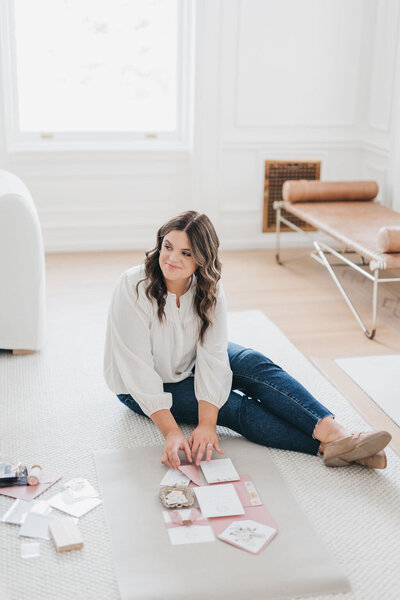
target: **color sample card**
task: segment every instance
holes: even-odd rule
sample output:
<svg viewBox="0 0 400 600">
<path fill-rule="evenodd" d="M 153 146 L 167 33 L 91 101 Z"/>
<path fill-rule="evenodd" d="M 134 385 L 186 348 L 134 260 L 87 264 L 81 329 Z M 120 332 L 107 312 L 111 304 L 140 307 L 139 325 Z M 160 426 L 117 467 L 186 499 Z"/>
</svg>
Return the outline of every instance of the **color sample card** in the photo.
<svg viewBox="0 0 400 600">
<path fill-rule="evenodd" d="M 224 541 L 234 545 L 242 549 L 252 553 L 257 554 L 263 549 L 276 532 L 276 530 L 268 526 L 253 520 L 236 520 L 229 524 L 227 528 L 222 533 L 218 535 L 218 538 Z"/>
<path fill-rule="evenodd" d="M 230 458 L 225 459 L 219 459 L 208 461 L 201 461 L 200 466 L 208 484 L 232 481 L 238 481 L 240 477 L 233 464 Z"/>
<path fill-rule="evenodd" d="M 203 486 L 194 488 L 195 493 L 202 513 L 205 518 L 221 517 L 241 515 L 245 513 L 244 509 L 233 484 L 222 484 L 224 485 L 212 486 Z"/>
</svg>

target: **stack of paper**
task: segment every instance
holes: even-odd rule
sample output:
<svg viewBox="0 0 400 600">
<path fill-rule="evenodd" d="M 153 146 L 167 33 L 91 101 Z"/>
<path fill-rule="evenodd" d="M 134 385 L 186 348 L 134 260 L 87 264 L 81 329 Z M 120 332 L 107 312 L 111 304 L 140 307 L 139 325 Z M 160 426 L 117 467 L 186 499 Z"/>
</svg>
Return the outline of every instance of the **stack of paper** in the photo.
<svg viewBox="0 0 400 600">
<path fill-rule="evenodd" d="M 75 478 L 64 484 L 64 491 L 57 494 L 46 501 L 26 500 L 18 497 L 1 518 L 1 522 L 20 525 L 18 536 L 49 540 L 49 524 L 52 520 L 59 519 L 52 507 L 71 515 L 71 520 L 76 524 L 79 518 L 97 506 L 102 503 L 97 492 L 85 478 Z M 36 544 L 21 544 L 21 557 L 26 558 L 40 556 L 40 545 Z M 45 475 L 43 483 L 39 484 L 47 487 L 54 482 L 54 477 L 49 478 Z M 14 496 L 14 489 L 7 487 L 8 495 Z M 27 488 L 37 488 L 40 486 L 23 486 Z M 21 485 L 16 492 L 22 490 Z"/>
</svg>

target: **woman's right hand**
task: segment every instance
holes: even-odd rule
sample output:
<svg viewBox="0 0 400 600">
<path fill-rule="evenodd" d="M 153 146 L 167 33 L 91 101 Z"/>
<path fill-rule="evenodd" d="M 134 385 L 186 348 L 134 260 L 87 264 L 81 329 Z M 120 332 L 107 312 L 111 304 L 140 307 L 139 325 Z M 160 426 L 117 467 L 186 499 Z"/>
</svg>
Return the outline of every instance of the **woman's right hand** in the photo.
<svg viewBox="0 0 400 600">
<path fill-rule="evenodd" d="M 192 463 L 191 451 L 187 440 L 179 429 L 174 429 L 166 434 L 161 462 L 168 467 L 177 468 L 180 466 L 181 462 L 178 454 L 178 450 L 184 450 L 188 462 Z"/>
</svg>

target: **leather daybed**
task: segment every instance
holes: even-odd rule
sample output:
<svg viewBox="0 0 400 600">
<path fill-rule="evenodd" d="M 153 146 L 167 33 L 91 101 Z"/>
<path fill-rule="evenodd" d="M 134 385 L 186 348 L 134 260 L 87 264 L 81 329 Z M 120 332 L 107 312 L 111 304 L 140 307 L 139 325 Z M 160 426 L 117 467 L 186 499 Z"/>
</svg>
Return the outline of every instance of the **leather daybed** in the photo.
<svg viewBox="0 0 400 600">
<path fill-rule="evenodd" d="M 280 265 L 280 227 L 282 223 L 294 230 L 303 233 L 310 238 L 315 250 L 311 256 L 326 267 L 367 337 L 373 338 L 376 330 L 378 283 L 400 282 L 399 273 L 392 277 L 380 278 L 381 271 L 400 269 L 400 214 L 374 201 L 378 193 L 378 184 L 373 181 L 347 182 L 326 182 L 302 180 L 298 181 L 286 181 L 283 185 L 282 192 L 283 202 L 274 202 L 274 207 L 277 212 L 276 224 L 277 242 L 277 260 Z M 352 267 L 373 282 L 372 303 L 372 328 L 368 330 L 337 277 L 333 267 L 346 265 Z M 282 215 L 282 209 L 295 216 L 338 241 L 343 246 L 343 250 L 333 248 L 309 232 L 305 232 L 287 218 Z M 326 257 L 330 254 L 342 261 L 338 264 L 331 264 Z M 357 263 L 348 256 L 354 254 L 361 260 Z"/>
</svg>

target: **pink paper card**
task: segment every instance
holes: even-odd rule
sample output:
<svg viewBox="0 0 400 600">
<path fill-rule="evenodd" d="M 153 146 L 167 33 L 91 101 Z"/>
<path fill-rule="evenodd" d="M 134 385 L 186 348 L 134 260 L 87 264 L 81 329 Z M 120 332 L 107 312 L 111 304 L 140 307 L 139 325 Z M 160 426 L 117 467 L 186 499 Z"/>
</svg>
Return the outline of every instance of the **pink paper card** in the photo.
<svg viewBox="0 0 400 600">
<path fill-rule="evenodd" d="M 192 480 L 191 481 L 195 484 L 195 485 L 200 486 L 201 484 L 198 471 L 198 467 L 194 465 L 182 465 L 177 469 Z"/>
<path fill-rule="evenodd" d="M 264 506 L 249 506 L 245 508 L 245 514 L 235 517 L 224 517 L 214 518 L 210 520 L 213 529 L 216 537 L 239 548 L 258 555 L 272 540 L 278 533 L 276 525 L 270 514 Z M 264 534 L 264 539 L 260 538 L 263 543 L 253 551 L 249 542 L 249 536 L 251 536 L 251 529 L 256 529 L 248 523 L 250 521 L 266 526 L 263 532 L 257 532 L 258 535 Z M 246 532 L 237 532 L 229 531 L 232 527 L 231 523 L 238 524 L 244 520 L 243 529 L 250 530 L 250 534 L 247 532 L 247 541 L 243 536 Z M 241 535 L 243 540 L 240 540 Z"/>
<path fill-rule="evenodd" d="M 38 496 L 45 491 L 61 478 L 61 475 L 57 475 L 50 473 L 46 473 L 46 482 L 33 486 L 26 485 L 22 486 L 12 486 L 8 487 L 0 488 L 0 494 L 3 495 L 14 498 L 28 501 L 32 500 Z"/>
</svg>

